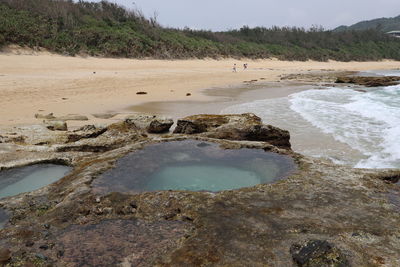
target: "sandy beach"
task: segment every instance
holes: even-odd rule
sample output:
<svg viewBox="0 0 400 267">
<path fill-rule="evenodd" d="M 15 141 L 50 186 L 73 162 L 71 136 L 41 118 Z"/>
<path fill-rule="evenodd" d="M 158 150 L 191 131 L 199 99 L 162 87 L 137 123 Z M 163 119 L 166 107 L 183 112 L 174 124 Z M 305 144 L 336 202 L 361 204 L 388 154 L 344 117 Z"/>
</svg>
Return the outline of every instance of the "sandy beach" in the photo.
<svg viewBox="0 0 400 267">
<path fill-rule="evenodd" d="M 128 107 L 149 103 L 160 102 L 171 103 L 185 101 L 189 103 L 186 108 L 190 107 L 190 101 L 212 101 L 215 97 L 211 94 L 202 94 L 201 89 L 222 87 L 227 89 L 243 85 L 243 81 L 261 79 L 265 82 L 275 82 L 280 80 L 280 75 L 313 71 L 358 71 L 376 69 L 391 69 L 399 67 L 399 63 L 394 61 L 368 62 L 290 62 L 274 60 L 238 60 L 234 59 L 214 60 L 146 60 L 70 57 L 46 53 L 32 54 L 21 54 L 9 52 L 0 54 L 0 126 L 11 126 L 33 124 L 39 122 L 33 116 L 37 113 L 44 114 L 53 113 L 57 116 L 72 114 L 87 115 L 92 122 L 98 121 L 91 114 L 110 112 L 129 112 Z M 232 73 L 232 67 L 235 62 L 238 67 L 238 73 Z M 249 67 L 245 72 L 242 68 L 243 63 L 248 63 Z M 137 92 L 147 92 L 147 95 L 137 95 Z M 152 112 L 148 104 L 145 111 Z"/>
</svg>

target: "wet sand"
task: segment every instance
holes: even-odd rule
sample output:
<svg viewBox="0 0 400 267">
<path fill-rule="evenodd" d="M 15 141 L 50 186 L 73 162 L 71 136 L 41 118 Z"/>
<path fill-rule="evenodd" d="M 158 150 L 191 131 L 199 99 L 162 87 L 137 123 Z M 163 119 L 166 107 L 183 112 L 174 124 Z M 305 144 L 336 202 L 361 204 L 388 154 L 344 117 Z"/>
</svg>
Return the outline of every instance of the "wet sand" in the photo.
<svg viewBox="0 0 400 267">
<path fill-rule="evenodd" d="M 260 99 L 269 99 L 286 97 L 294 93 L 309 89 L 310 85 L 300 83 L 286 82 L 265 82 L 255 84 L 205 89 L 200 92 L 209 98 L 207 100 L 189 101 L 166 101 L 150 102 L 131 106 L 126 110 L 138 113 L 150 113 L 166 115 L 175 119 L 175 120 L 186 116 L 198 114 L 220 114 L 222 110 L 230 106 L 253 101 Z"/>
</svg>

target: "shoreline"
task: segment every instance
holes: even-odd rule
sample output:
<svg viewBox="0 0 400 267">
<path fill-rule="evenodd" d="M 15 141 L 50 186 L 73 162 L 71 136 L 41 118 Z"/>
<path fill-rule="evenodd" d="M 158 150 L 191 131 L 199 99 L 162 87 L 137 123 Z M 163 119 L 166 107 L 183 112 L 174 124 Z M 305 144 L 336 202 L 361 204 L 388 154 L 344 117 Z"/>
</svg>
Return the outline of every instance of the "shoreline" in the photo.
<svg viewBox="0 0 400 267">
<path fill-rule="evenodd" d="M 56 55 L 16 55 L 2 53 L 0 57 L 0 104 L 2 108 L 0 112 L 0 124 L 1 128 L 37 124 L 42 122 L 34 118 L 35 113 L 45 114 L 54 113 L 56 117 L 71 114 L 86 115 L 90 121 L 68 121 L 68 126 L 77 127 L 85 124 L 108 123 L 113 120 L 95 119 L 92 114 L 101 113 L 124 113 L 127 107 L 142 105 L 150 105 L 155 102 L 174 103 L 182 101 L 188 103 L 189 110 L 193 101 L 198 102 L 216 101 L 218 96 L 207 94 L 208 88 L 231 88 L 243 85 L 243 81 L 258 80 L 264 82 L 278 82 L 282 76 L 303 73 L 357 71 L 376 69 L 392 69 L 398 67 L 398 62 L 393 61 L 371 62 L 292 62 L 272 60 L 246 60 L 240 61 L 235 59 L 213 60 L 176 60 L 172 61 L 158 60 L 141 60 L 98 58 L 86 58 L 68 57 Z M 249 69 L 245 71 L 240 70 L 236 73 L 232 73 L 231 67 L 235 62 L 239 66 L 244 62 L 249 63 Z M 148 95 L 136 95 L 140 91 L 148 92 Z"/>
<path fill-rule="evenodd" d="M 181 101 L 156 101 L 143 103 L 131 106 L 125 110 L 137 113 L 153 113 L 159 115 L 166 115 L 176 120 L 182 117 L 199 114 L 219 114 L 226 108 L 232 106 L 254 101 L 261 99 L 272 99 L 276 98 L 287 97 L 291 94 L 310 89 L 311 84 L 287 81 L 283 82 L 263 82 L 255 84 L 247 84 L 225 87 L 218 87 L 205 89 L 198 91 L 210 99 L 203 100 Z"/>
</svg>

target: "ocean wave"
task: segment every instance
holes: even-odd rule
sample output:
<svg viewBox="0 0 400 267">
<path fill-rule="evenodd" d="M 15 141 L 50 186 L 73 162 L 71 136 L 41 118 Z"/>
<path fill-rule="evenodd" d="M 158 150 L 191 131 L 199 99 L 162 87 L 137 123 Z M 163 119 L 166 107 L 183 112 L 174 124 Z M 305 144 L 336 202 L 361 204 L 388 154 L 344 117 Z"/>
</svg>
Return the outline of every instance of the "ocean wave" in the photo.
<svg viewBox="0 0 400 267">
<path fill-rule="evenodd" d="M 290 96 L 291 108 L 314 126 L 331 135 L 338 141 L 345 143 L 364 154 L 367 158 L 360 161 L 354 166 L 358 168 L 400 168 L 400 141 L 398 137 L 400 134 L 400 86 L 392 86 L 381 89 L 372 89 L 366 93 L 359 92 L 349 89 L 329 88 L 325 90 L 309 90 L 294 94 Z"/>
</svg>

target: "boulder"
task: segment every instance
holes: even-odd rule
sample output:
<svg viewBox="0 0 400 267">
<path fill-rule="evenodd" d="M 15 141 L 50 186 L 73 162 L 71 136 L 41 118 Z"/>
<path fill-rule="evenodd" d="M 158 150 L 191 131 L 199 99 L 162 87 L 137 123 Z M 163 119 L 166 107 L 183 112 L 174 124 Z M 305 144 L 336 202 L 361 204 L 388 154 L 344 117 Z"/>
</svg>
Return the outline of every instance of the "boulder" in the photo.
<svg viewBox="0 0 400 267">
<path fill-rule="evenodd" d="M 166 117 L 154 115 L 140 114 L 134 114 L 136 115 L 132 115 L 128 116 L 125 120 L 125 124 L 126 123 L 133 125 L 138 129 L 145 130 L 149 133 L 164 133 L 168 132 L 170 128 L 173 124 L 174 123 L 172 119 Z"/>
<path fill-rule="evenodd" d="M 290 136 L 289 132 L 270 125 L 263 124 L 261 118 L 251 113 L 245 113 L 247 114 L 233 115 L 199 115 L 189 116 L 179 120 L 178 119 L 177 126 L 174 131 L 175 134 L 199 134 L 202 136 L 212 138 L 234 140 L 263 141 L 267 142 L 275 146 L 287 149 L 291 148 L 290 140 Z"/>
<path fill-rule="evenodd" d="M 353 76 L 341 76 L 343 77 L 338 77 L 335 82 L 336 83 L 346 83 L 355 84 L 368 87 L 373 87 L 388 86 L 395 85 L 399 84 L 400 80 L 400 76 L 385 76 L 373 77 Z"/>
<path fill-rule="evenodd" d="M 297 265 L 303 267 L 321 267 L 336 266 L 341 267 L 350 266 L 346 258 L 341 251 L 328 242 L 324 240 L 309 240 L 302 244 L 295 244 L 291 246 L 290 250 L 293 260 Z"/>
<path fill-rule="evenodd" d="M 56 131 L 66 131 L 68 130 L 67 125 L 65 121 L 48 121 L 44 123 L 46 124 L 46 126 L 49 130 Z"/>
</svg>

